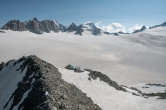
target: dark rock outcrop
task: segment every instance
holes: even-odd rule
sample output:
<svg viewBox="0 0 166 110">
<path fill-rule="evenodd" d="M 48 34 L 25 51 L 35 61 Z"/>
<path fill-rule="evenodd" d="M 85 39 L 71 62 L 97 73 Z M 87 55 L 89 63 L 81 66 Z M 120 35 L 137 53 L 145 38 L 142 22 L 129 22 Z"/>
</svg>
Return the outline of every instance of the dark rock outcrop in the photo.
<svg viewBox="0 0 166 110">
<path fill-rule="evenodd" d="M 76 31 L 75 34 L 77 34 L 82 35 L 83 29 L 83 25 L 75 26 L 77 25 L 73 23 L 64 31 L 71 32 Z"/>
<path fill-rule="evenodd" d="M 158 99 L 166 99 L 166 91 L 161 93 L 145 93 L 135 87 L 130 87 L 130 89 L 137 91 L 137 93 L 133 93 L 133 95 L 141 96 L 145 98 L 152 97 L 158 97 Z M 149 84 L 151 83 L 145 85 L 152 86 L 157 86 L 162 87 L 166 87 L 166 85 L 158 84 Z M 142 87 L 145 88 L 150 88 L 148 87 Z M 127 86 L 126 88 L 128 88 Z"/>
<path fill-rule="evenodd" d="M 156 97 L 157 95 L 158 99 L 166 99 L 166 92 L 164 93 L 144 93 L 143 95 L 147 97 Z"/>
<path fill-rule="evenodd" d="M 65 80 L 61 79 L 61 74 L 56 67 L 42 60 L 35 56 L 30 56 L 28 57 L 24 57 L 20 59 L 13 64 L 13 67 L 17 66 L 18 62 L 23 62 L 21 66 L 16 70 L 19 71 L 24 71 L 26 70 L 25 76 L 23 77 L 22 81 L 17 84 L 18 86 L 4 107 L 5 108 L 7 107 L 9 102 L 13 101 L 11 105 L 10 106 L 10 110 L 11 110 L 17 105 L 18 105 L 18 109 L 27 110 L 101 110 L 101 109 L 98 105 L 94 104 L 92 100 L 86 96 L 86 94 L 81 92 L 77 87 L 64 81 Z M 29 92 L 27 96 L 21 103 L 23 96 L 28 90 Z M 3 62 L 0 66 L 1 68 L 4 64 Z"/>
<path fill-rule="evenodd" d="M 166 85 L 162 84 L 152 84 L 150 83 L 145 85 L 153 86 L 166 87 Z"/>
<path fill-rule="evenodd" d="M 65 30 L 70 32 L 73 31 L 77 31 L 77 26 L 73 23 Z"/>
<path fill-rule="evenodd" d="M 124 33 L 126 32 L 119 31 L 118 34 L 130 34 L 128 33 Z"/>
<path fill-rule="evenodd" d="M 88 69 L 84 69 L 89 72 L 91 72 L 87 75 L 89 75 L 89 79 L 90 81 L 92 77 L 93 80 L 96 80 L 98 78 L 102 81 L 107 83 L 109 85 L 113 87 L 118 90 L 120 90 L 126 92 L 126 91 L 123 87 L 119 85 L 114 81 L 110 79 L 107 75 L 100 73 L 102 72 L 95 71 Z"/>
<path fill-rule="evenodd" d="M 82 35 L 83 29 L 83 25 L 79 25 L 77 28 L 75 35 L 76 34 Z"/>
</svg>

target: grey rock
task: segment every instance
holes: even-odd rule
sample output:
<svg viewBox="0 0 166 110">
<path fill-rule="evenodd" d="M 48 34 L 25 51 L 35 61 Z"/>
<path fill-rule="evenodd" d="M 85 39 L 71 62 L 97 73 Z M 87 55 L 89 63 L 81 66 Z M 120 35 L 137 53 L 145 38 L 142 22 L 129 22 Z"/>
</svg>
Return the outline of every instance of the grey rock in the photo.
<svg viewBox="0 0 166 110">
<path fill-rule="evenodd" d="M 77 28 L 75 35 L 76 34 L 82 35 L 83 29 L 82 30 L 83 26 L 84 25 L 79 25 Z"/>
<path fill-rule="evenodd" d="M 77 26 L 73 23 L 65 30 L 70 32 L 74 31 L 77 31 Z"/>
<path fill-rule="evenodd" d="M 49 20 L 37 21 L 39 20 L 35 17 L 32 21 L 30 19 L 29 21 L 21 22 L 18 20 L 17 21 L 15 20 L 10 21 L 1 28 L 4 30 L 10 30 L 8 29 L 15 31 L 24 31 L 28 30 L 34 33 L 39 34 L 43 34 L 41 33 L 45 32 L 49 33 L 50 31 L 59 32 L 59 28 L 58 27 L 54 22 L 53 20 Z"/>
<path fill-rule="evenodd" d="M 153 86 L 166 87 L 166 85 L 162 84 L 152 84 L 150 83 L 145 85 Z"/>
<path fill-rule="evenodd" d="M 4 30 L 8 30 L 19 31 L 26 31 L 27 29 L 26 28 L 26 24 L 23 22 L 18 21 L 20 20 L 15 21 L 17 20 L 14 20 L 10 21 L 5 25 L 1 28 Z"/>
<path fill-rule="evenodd" d="M 33 56 L 23 57 L 19 60 L 15 60 L 15 62 L 12 67 L 18 67 L 18 70 L 23 71 L 24 71 L 27 66 L 27 70 L 24 77 L 23 78 L 17 85 L 18 85 L 17 89 L 15 90 L 8 100 L 8 101 L 4 107 L 4 109 L 8 106 L 9 106 L 11 110 L 20 102 L 23 96 L 26 91 L 30 90 L 27 97 L 23 100 L 23 102 L 18 105 L 18 109 L 27 110 L 61 110 L 75 110 L 79 109 L 92 110 L 101 110 L 101 109 L 98 105 L 94 104 L 92 100 L 84 93 L 75 86 L 66 82 L 61 78 L 62 76 L 58 69 L 51 64 L 48 63 L 42 60 L 37 57 L 32 55 Z M 14 100 L 10 106 L 8 105 L 11 100 L 12 99 Z M 23 62 L 21 66 L 19 68 L 18 66 L 20 62 Z M 7 65 L 3 63 L 0 65 L 1 67 L 5 65 Z M 44 95 L 47 91 L 48 93 L 49 94 L 45 95 Z M 34 79 L 36 80 L 32 83 L 33 78 Z M 29 77 L 33 74 L 35 74 L 31 77 Z M 7 62 L 10 63 L 11 61 Z"/>
<path fill-rule="evenodd" d="M 98 78 L 102 81 L 106 83 L 112 87 L 113 87 L 118 90 L 120 90 L 126 92 L 126 91 L 123 87 L 119 85 L 114 81 L 110 79 L 107 75 L 100 73 L 102 72 L 95 71 L 88 69 L 84 69 L 89 72 L 91 72 L 87 75 L 89 75 L 89 78 L 88 78 L 91 82 L 91 79 L 96 80 Z"/>
<path fill-rule="evenodd" d="M 67 29 L 67 27 L 61 24 L 54 20 L 45 20 L 39 21 L 36 17 L 32 20 L 27 21 L 23 22 L 18 21 L 20 20 L 15 21 L 17 20 L 12 20 L 5 24 L 2 28 L 4 30 L 10 30 L 8 29 L 15 31 L 27 31 L 27 30 L 34 33 L 38 34 L 42 34 L 44 32 L 50 33 L 50 31 L 56 32 L 56 33 L 60 31 L 65 32 L 71 32 L 75 31 L 75 34 L 83 35 L 81 34 L 85 31 L 83 30 L 88 28 L 85 26 L 89 26 L 92 28 L 87 30 L 90 31 L 91 31 L 93 35 L 100 35 L 101 33 L 101 29 L 97 28 L 94 24 L 93 22 L 82 25 L 76 26 L 73 22 Z"/>
</svg>

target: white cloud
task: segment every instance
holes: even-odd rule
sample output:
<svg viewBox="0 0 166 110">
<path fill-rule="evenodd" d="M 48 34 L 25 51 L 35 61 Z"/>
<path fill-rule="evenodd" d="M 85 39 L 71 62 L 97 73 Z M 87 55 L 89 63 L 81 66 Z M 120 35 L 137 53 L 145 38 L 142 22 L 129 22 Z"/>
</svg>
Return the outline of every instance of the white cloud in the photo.
<svg viewBox="0 0 166 110">
<path fill-rule="evenodd" d="M 135 24 L 134 27 L 130 28 L 129 29 L 129 30 L 131 33 L 135 31 L 136 30 L 137 30 L 141 29 L 143 25 L 141 25 Z M 146 26 L 144 27 L 148 28 L 150 27 Z"/>
<path fill-rule="evenodd" d="M 119 32 L 119 31 L 126 32 L 125 26 L 120 24 L 121 23 L 113 23 L 109 25 L 105 26 L 102 25 L 100 20 L 98 23 L 95 23 L 96 27 L 97 27 L 103 30 L 104 31 L 112 33 Z"/>
</svg>

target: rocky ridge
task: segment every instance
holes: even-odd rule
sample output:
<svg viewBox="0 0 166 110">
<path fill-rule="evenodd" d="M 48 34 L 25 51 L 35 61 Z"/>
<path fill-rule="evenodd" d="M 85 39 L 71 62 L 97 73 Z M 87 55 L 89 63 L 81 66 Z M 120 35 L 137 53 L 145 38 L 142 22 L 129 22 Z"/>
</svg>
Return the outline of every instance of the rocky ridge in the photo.
<svg viewBox="0 0 166 110">
<path fill-rule="evenodd" d="M 166 22 L 163 23 L 159 25 L 156 25 L 149 28 L 150 29 L 158 27 L 165 27 L 166 26 Z"/>
<path fill-rule="evenodd" d="M 62 79 L 61 78 L 61 74 L 56 67 L 42 60 L 35 56 L 31 56 L 27 57 L 23 57 L 13 63 L 13 67 L 17 66 L 22 61 L 22 65 L 15 71 L 20 71 L 22 72 L 26 70 L 25 76 L 23 78 L 17 85 L 17 88 L 10 97 L 3 108 L 4 109 L 8 106 L 10 106 L 10 110 L 14 110 L 12 109 L 16 106 L 18 106 L 17 110 L 18 109 L 27 110 L 101 110 L 101 109 L 98 105 L 94 104 L 91 98 L 87 97 L 85 93 L 83 93 L 75 86 L 66 82 Z M 0 66 L 0 74 L 7 65 L 13 61 L 9 61 L 8 63 L 1 63 Z M 26 96 L 24 100 L 23 99 L 24 94 L 27 94 L 27 98 Z M 8 105 L 11 100 L 12 102 L 11 106 L 9 105 Z M 22 102 L 20 101 L 23 100 Z"/>
<path fill-rule="evenodd" d="M 95 23 L 90 22 L 88 23 L 82 24 L 78 26 L 77 26 L 73 23 L 64 31 L 71 32 L 75 31 L 75 35 L 76 34 L 82 35 L 82 32 L 86 31 L 84 30 L 91 31 L 92 34 L 95 35 L 101 34 L 101 29 L 97 28 L 94 24 Z"/>
<path fill-rule="evenodd" d="M 20 22 L 20 20 L 12 20 L 5 24 L 2 28 L 4 30 L 22 31 L 29 31 L 37 34 L 41 34 L 45 32 L 50 33 L 52 31 L 56 33 L 60 32 L 58 31 L 67 32 L 75 32 L 75 34 L 77 34 L 82 35 L 82 31 L 83 32 L 86 30 L 91 31 L 93 35 L 97 35 L 101 33 L 101 29 L 97 28 L 92 22 L 90 23 L 82 24 L 78 26 L 77 26 L 73 23 L 68 27 L 65 26 L 61 24 L 54 20 L 45 20 L 39 21 L 36 17 L 34 18 L 33 19 L 33 20 L 26 21 L 24 22 Z"/>
<path fill-rule="evenodd" d="M 130 33 L 125 33 L 121 31 L 120 31 L 116 33 L 111 33 L 104 31 L 101 29 L 95 26 L 96 25 L 92 22 L 89 22 L 82 24 L 78 26 L 75 26 L 77 25 L 73 23 L 69 26 L 68 27 L 63 25 L 59 23 L 55 20 L 46 20 L 38 21 L 38 19 L 36 17 L 32 19 L 34 20 L 24 21 L 26 22 L 20 22 L 20 20 L 12 20 L 6 23 L 2 28 L 4 30 L 22 31 L 29 31 L 37 34 L 41 34 L 45 32 L 50 33 L 52 31 L 56 33 L 60 32 L 58 31 L 65 32 L 75 32 L 75 34 L 82 35 L 83 32 L 85 31 L 89 31 L 94 35 L 100 35 L 102 33 L 107 34 L 111 34 L 115 36 L 117 36 L 121 34 L 128 34 Z M 147 28 L 144 24 L 141 29 L 136 30 L 132 33 L 136 33 L 141 32 L 147 29 Z M 158 27 L 164 27 L 166 26 L 166 22 L 163 23 L 159 25 L 156 25 L 149 28 L 150 29 Z"/>
<path fill-rule="evenodd" d="M 43 34 L 41 33 L 45 32 L 49 33 L 50 31 L 59 32 L 60 29 L 59 29 L 57 25 L 54 21 L 55 20 L 47 20 L 39 21 L 37 20 L 39 19 L 35 18 L 32 20 L 27 21 L 23 22 L 20 22 L 18 19 L 17 21 L 15 20 L 10 21 L 1 28 L 4 30 L 10 30 L 8 29 L 15 31 L 25 31 L 29 30 L 31 32 L 38 34 Z"/>
<path fill-rule="evenodd" d="M 110 79 L 107 75 L 100 73 L 102 72 L 95 71 L 88 69 L 84 69 L 89 72 L 91 72 L 87 75 L 89 75 L 89 80 L 93 79 L 94 80 L 98 79 L 97 78 L 101 79 L 99 80 L 102 81 L 106 83 L 110 86 L 116 88 L 114 89 L 120 90 L 126 92 L 126 91 L 123 87 L 119 85 L 114 81 Z"/>
</svg>

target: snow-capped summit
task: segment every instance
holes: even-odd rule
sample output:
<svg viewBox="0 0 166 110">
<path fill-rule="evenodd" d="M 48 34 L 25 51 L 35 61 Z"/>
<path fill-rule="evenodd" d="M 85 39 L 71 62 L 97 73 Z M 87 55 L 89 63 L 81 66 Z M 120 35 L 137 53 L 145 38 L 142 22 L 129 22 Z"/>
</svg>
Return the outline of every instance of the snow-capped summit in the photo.
<svg viewBox="0 0 166 110">
<path fill-rule="evenodd" d="M 101 29 L 97 28 L 93 22 L 85 22 L 83 25 L 83 30 L 93 31 L 91 32 L 93 33 L 91 34 L 96 35 L 101 33 Z"/>
<path fill-rule="evenodd" d="M 87 22 L 83 24 L 84 29 L 91 30 L 95 30 L 97 28 L 94 24 L 93 22 Z"/>
</svg>

